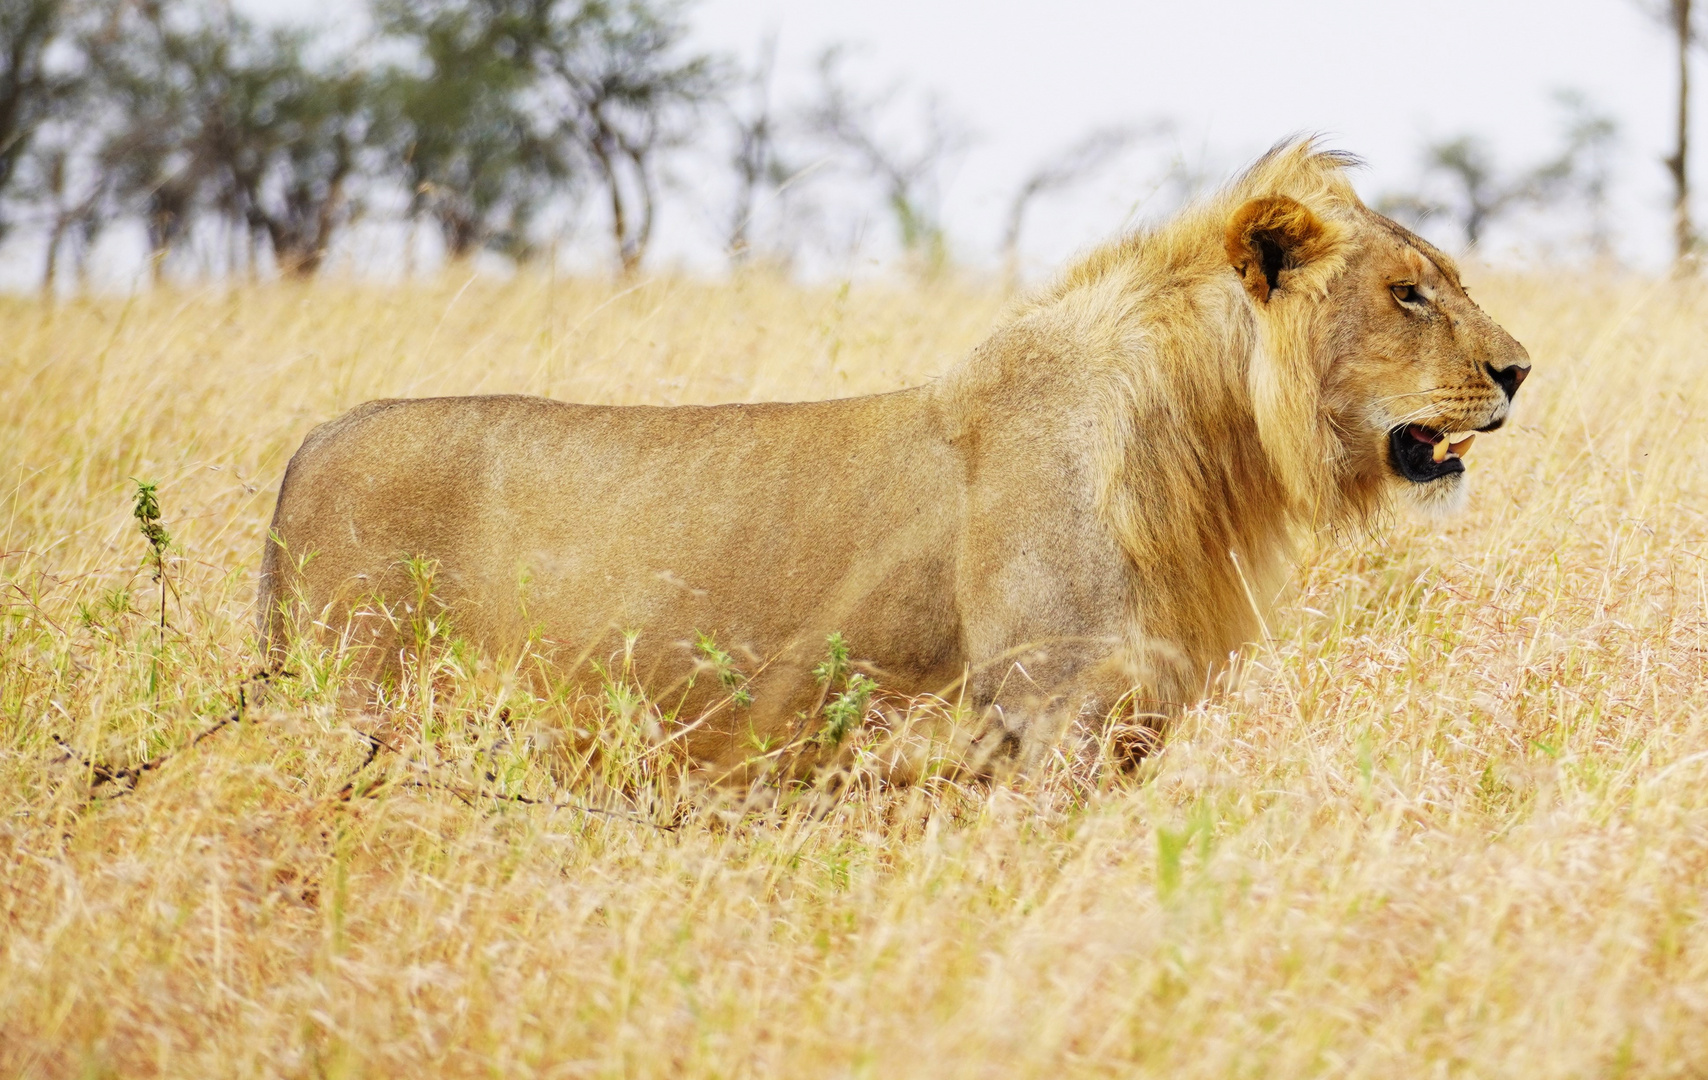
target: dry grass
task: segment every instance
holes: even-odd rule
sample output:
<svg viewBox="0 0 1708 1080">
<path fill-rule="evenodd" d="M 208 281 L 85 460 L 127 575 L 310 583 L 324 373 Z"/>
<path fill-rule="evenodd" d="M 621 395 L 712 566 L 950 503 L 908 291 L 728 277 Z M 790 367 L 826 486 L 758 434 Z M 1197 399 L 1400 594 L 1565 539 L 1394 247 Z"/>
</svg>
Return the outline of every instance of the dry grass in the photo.
<svg viewBox="0 0 1708 1080">
<path fill-rule="evenodd" d="M 514 390 L 611 403 L 818 397 L 897 387 L 939 371 L 988 327 L 997 298 L 953 287 L 815 293 L 756 279 L 732 285 L 450 282 L 399 290 L 324 285 L 0 308 L 0 596 L 0 1071 L 25 1075 L 978 1076 L 1665 1076 L 1708 1072 L 1708 725 L 1703 724 L 1708 536 L 1708 294 L 1669 286 L 1535 278 L 1482 281 L 1478 293 L 1538 361 L 1516 429 L 1478 443 L 1472 511 L 1444 528 L 1398 523 L 1377 536 L 1330 542 L 1306 561 L 1242 692 L 1194 711 L 1145 774 L 1087 790 L 1062 771 L 986 791 L 947 786 L 849 791 L 826 812 L 688 813 L 676 829 L 501 798 L 564 794 L 510 727 L 551 723 L 553 709 L 469 662 L 371 764 L 360 720 L 332 706 L 335 680 L 304 677 L 194 747 L 254 665 L 252 592 L 262 530 L 285 458 L 309 425 L 369 396 Z M 129 476 L 157 479 L 174 548 L 170 629 L 157 659 L 155 595 L 129 506 Z M 129 793 L 97 781 L 88 760 L 128 765 L 179 748 Z"/>
</svg>

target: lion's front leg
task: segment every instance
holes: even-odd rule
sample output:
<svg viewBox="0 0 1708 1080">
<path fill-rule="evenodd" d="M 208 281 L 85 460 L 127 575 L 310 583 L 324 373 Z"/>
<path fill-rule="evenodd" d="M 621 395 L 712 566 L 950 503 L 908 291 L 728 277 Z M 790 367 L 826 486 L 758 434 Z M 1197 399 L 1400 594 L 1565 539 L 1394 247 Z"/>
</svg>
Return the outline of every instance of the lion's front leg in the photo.
<svg viewBox="0 0 1708 1080">
<path fill-rule="evenodd" d="M 1160 678 L 1153 657 L 1108 638 L 1065 641 L 1019 648 L 976 669 L 971 680 L 972 697 L 980 718 L 972 739 L 972 765 L 981 772 L 1032 768 L 1057 755 L 1131 765 L 1153 751 L 1177 705 L 1158 696 L 1154 689 Z"/>
<path fill-rule="evenodd" d="M 1023 442 L 984 430 L 979 440 L 955 572 L 963 654 L 970 666 L 969 695 L 979 717 L 972 762 L 982 770 L 1032 766 L 1068 740 L 1103 743 L 1107 718 L 1132 700 L 1135 686 L 1146 697 L 1147 649 L 1138 647 L 1139 582 L 1130 556 L 1099 509 L 1098 462 L 1086 455 L 1084 426 L 1070 425 Z"/>
<path fill-rule="evenodd" d="M 984 772 L 1034 766 L 1069 741 L 1082 752 L 1107 741 L 1109 717 L 1118 710 L 1129 713 L 1136 697 L 1146 697 L 1147 667 L 1142 651 L 1132 648 L 1130 584 L 1120 555 L 1109 545 L 1065 542 L 1062 536 L 1037 538 L 1007 534 L 983 550 L 988 557 L 982 566 L 963 566 L 960 595 L 964 654 L 970 663 L 969 696 L 978 716 L 970 749 L 973 768 Z"/>
</svg>

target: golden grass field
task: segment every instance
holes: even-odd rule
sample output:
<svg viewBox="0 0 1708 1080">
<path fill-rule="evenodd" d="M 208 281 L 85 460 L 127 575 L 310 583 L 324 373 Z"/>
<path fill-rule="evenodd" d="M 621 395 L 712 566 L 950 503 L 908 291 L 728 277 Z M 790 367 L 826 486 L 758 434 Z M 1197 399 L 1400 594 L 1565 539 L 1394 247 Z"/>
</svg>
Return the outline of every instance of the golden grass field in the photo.
<svg viewBox="0 0 1708 1080">
<path fill-rule="evenodd" d="M 336 673 L 304 672 L 205 740 L 256 666 L 253 594 L 261 541 L 284 462 L 310 426 L 370 397 L 520 390 L 591 402 L 675 403 L 824 397 L 896 388 L 939 373 L 989 328 L 1002 297 L 966 283 L 811 290 L 756 276 L 728 283 L 493 280 L 162 291 L 135 300 L 0 301 L 0 1074 L 30 1076 L 1658 1077 L 1708 1075 L 1708 293 L 1695 285 L 1482 272 L 1471 287 L 1535 358 L 1515 425 L 1476 444 L 1471 509 L 1445 526 L 1395 520 L 1368 536 L 1320 537 L 1246 665 L 1245 685 L 1188 713 L 1136 775 L 1061 766 L 998 784 L 852 785 L 836 795 L 749 810 L 642 775 L 616 815 L 577 808 L 603 796 L 527 738 L 598 707 L 538 695 L 467 656 L 451 655 L 385 727 L 387 746 L 368 761 L 375 718 L 338 705 Z M 165 649 L 127 478 L 157 480 L 172 547 Z M 134 783 L 99 783 L 98 770 L 161 761 Z"/>
</svg>

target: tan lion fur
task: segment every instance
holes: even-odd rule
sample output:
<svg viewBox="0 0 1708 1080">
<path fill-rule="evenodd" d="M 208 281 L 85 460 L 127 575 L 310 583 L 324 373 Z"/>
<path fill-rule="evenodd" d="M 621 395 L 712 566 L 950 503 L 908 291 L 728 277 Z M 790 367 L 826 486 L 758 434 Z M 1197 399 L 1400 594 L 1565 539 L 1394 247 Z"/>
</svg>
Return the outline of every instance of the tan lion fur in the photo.
<svg viewBox="0 0 1708 1080">
<path fill-rule="evenodd" d="M 809 673 L 835 630 L 886 689 L 965 694 L 991 732 L 1027 759 L 1075 724 L 1092 733 L 1123 699 L 1157 718 L 1197 699 L 1256 628 L 1285 574 L 1293 536 L 1301 529 L 1361 521 L 1396 494 L 1426 509 L 1448 509 L 1463 497 L 1464 473 L 1413 484 L 1389 458 L 1389 433 L 1419 423 L 1444 433 L 1498 425 L 1510 403 L 1494 376 L 1528 369 L 1523 349 L 1468 300 L 1450 259 L 1362 205 L 1345 177 L 1349 159 L 1298 142 L 1274 150 L 1222 191 L 1163 227 L 1099 248 L 1005 318 L 990 337 L 936 383 L 890 394 L 826 402 L 681 408 L 591 407 L 516 396 L 373 402 L 311 432 L 287 470 L 264 559 L 260 596 L 267 645 L 276 663 L 305 614 L 326 638 L 366 650 L 369 675 L 396 673 L 406 642 L 385 619 L 350 615 L 365 599 L 414 597 L 404 560 L 426 558 L 457 633 L 499 654 L 542 641 L 571 677 L 586 677 L 634 631 L 639 671 L 652 688 L 680 688 L 696 673 L 696 636 L 709 634 L 753 676 L 751 707 L 722 703 L 684 738 L 694 757 L 722 775 L 751 775 L 762 748 L 792 737 L 822 692 Z M 692 717 L 726 695 L 702 671 L 682 716 Z"/>
</svg>

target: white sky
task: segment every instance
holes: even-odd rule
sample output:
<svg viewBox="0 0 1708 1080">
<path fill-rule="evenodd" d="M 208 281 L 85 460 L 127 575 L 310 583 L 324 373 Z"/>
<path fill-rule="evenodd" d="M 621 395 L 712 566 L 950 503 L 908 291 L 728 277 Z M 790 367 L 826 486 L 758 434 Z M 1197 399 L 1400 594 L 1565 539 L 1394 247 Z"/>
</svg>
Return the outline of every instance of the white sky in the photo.
<svg viewBox="0 0 1708 1080">
<path fill-rule="evenodd" d="M 811 87 L 812 59 L 829 43 L 859 46 L 847 70 L 873 88 L 898 82 L 920 94 L 932 92 L 979 136 L 951 173 L 942 198 L 952 251 L 962 260 L 990 263 L 1006 205 L 1021 178 L 1049 153 L 1098 125 L 1169 118 L 1176 135 L 1145 147 L 1094 184 L 1039 204 L 1027 222 L 1028 265 L 1045 266 L 1110 233 L 1144 205 L 1166 158 L 1175 154 L 1221 178 L 1289 132 L 1318 131 L 1369 161 L 1359 185 L 1367 198 L 1414 183 L 1424 142 L 1467 131 L 1487 138 L 1505 167 L 1532 166 L 1558 146 L 1560 120 L 1552 92 L 1575 87 L 1621 122 L 1623 133 L 1613 219 L 1620 254 L 1641 267 L 1660 266 L 1668 252 L 1668 181 L 1659 162 L 1668 149 L 1674 95 L 1672 57 L 1666 35 L 1632 0 L 1436 0 L 1416 5 L 1353 0 L 1158 2 L 975 0 L 704 0 L 691 9 L 699 45 L 751 60 L 767 34 L 778 37 L 778 99 L 799 102 Z M 660 224 L 655 262 L 706 263 L 716 252 L 717 195 L 698 169 L 689 169 Z M 239 0 L 245 8 L 267 17 L 354 27 L 361 8 L 351 0 Z M 1697 123 L 1695 172 L 1708 188 L 1708 125 Z M 1511 229 L 1488 242 L 1492 253 L 1523 248 L 1534 238 Z"/>
<path fill-rule="evenodd" d="M 1675 80 L 1666 35 L 1630 0 L 1438 0 L 1408 4 L 1355 0 L 1164 2 L 973 0 L 862 0 L 856 4 L 801 0 L 708 0 L 696 12 L 704 42 L 750 55 L 765 32 L 777 32 L 782 70 L 800 72 L 824 43 L 867 42 L 866 66 L 939 91 L 984 137 L 966 157 L 944 199 L 951 232 L 964 246 L 993 246 L 1007 197 L 1035 161 L 1094 125 L 1162 115 L 1178 122 L 1178 150 L 1222 175 L 1292 131 L 1319 131 L 1369 161 L 1360 186 L 1367 197 L 1414 182 L 1424 141 L 1467 131 L 1486 136 L 1506 165 L 1531 165 L 1557 146 L 1559 120 L 1552 93 L 1576 87 L 1620 121 L 1625 135 L 1614 219 L 1626 255 L 1648 264 L 1666 254 L 1668 182 L 1659 163 L 1668 145 Z M 1030 248 L 1070 249 L 1117 225 L 1144 184 L 1134 175 L 1126 192 L 1100 187 L 1029 221 Z M 1708 156 L 1697 169 L 1708 178 Z"/>
</svg>

